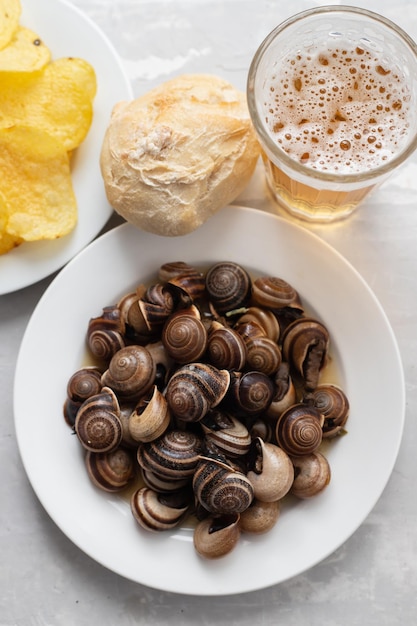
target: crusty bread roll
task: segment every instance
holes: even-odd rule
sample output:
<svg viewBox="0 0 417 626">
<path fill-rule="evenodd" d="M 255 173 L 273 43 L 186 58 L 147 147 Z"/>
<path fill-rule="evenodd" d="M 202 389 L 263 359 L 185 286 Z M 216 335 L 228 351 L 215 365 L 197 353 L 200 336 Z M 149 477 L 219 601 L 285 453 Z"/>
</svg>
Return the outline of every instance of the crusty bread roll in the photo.
<svg viewBox="0 0 417 626">
<path fill-rule="evenodd" d="M 100 163 L 107 197 L 112 207 L 129 222 L 146 231 L 165 236 L 179 236 L 195 230 L 220 208 L 233 201 L 245 187 L 255 167 L 259 154 L 259 146 L 249 116 L 244 93 L 237 90 L 229 83 L 215 75 L 181 75 L 163 84 L 131 102 L 123 102 L 116 105 L 103 141 Z"/>
</svg>

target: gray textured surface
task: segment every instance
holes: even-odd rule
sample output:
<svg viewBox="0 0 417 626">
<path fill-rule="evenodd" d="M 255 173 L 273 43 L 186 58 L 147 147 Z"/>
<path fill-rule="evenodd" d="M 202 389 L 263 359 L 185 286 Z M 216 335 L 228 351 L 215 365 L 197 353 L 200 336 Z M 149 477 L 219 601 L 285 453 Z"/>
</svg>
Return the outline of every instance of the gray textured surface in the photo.
<svg viewBox="0 0 417 626">
<path fill-rule="evenodd" d="M 364 523 L 344 545 L 313 569 L 280 585 L 249 594 L 211 599 L 164 593 L 132 583 L 101 567 L 75 547 L 48 517 L 31 489 L 18 453 L 13 424 L 12 391 L 14 367 L 22 335 L 32 312 L 52 277 L 16 293 L 0 297 L 0 470 L 0 626 L 82 626 L 93 623 L 109 626 L 176 624 L 180 626 L 214 624 L 271 626 L 276 624 L 295 625 L 406 626 L 417 623 L 417 502 L 415 487 L 417 472 L 417 387 L 416 382 L 417 318 L 417 154 L 348 221 L 333 227 L 310 227 L 346 257 L 368 282 L 386 311 L 398 341 L 405 371 L 407 399 L 405 431 L 396 466 L 384 493 Z M 261 38 L 285 16 L 307 6 L 301 2 L 285 3 L 242 0 L 168 0 L 77 0 L 73 3 L 93 18 L 113 42 L 132 81 L 136 95 L 179 72 L 207 72 L 220 74 L 244 89 L 248 64 Z M 371 0 L 360 4 L 395 20 L 417 40 L 417 6 L 413 0 Z M 238 202 L 261 209 L 273 210 L 266 195 L 260 168 Z M 378 446 L 377 433 L 369 446 Z"/>
</svg>

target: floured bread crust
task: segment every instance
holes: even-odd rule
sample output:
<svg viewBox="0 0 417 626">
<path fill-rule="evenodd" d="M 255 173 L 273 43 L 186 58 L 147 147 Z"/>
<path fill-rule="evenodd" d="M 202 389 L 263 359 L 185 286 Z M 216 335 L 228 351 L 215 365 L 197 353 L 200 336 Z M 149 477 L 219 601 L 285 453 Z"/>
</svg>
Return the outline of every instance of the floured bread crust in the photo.
<svg viewBox="0 0 417 626">
<path fill-rule="evenodd" d="M 233 201 L 243 190 L 254 170 L 259 154 L 259 146 L 248 113 L 245 95 L 227 82 L 213 75 L 180 75 L 132 101 L 115 105 L 103 142 L 100 163 L 107 198 L 114 209 L 129 222 L 146 231 L 165 236 L 179 236 L 195 230 L 219 209 Z"/>
</svg>

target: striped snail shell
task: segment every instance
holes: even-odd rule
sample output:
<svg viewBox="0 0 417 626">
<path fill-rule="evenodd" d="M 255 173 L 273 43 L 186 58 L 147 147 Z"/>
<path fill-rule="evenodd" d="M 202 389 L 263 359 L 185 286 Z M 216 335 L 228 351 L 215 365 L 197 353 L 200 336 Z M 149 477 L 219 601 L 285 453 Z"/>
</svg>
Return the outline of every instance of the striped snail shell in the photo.
<svg viewBox="0 0 417 626">
<path fill-rule="evenodd" d="M 69 426 L 74 427 L 77 412 L 83 402 L 88 398 L 99 393 L 102 387 L 101 382 L 101 371 L 95 367 L 84 367 L 75 372 L 68 381 L 67 386 L 67 397 L 64 404 L 64 417 Z"/>
<path fill-rule="evenodd" d="M 132 453 L 120 446 L 116 449 L 108 452 L 94 452 L 88 451 L 85 459 L 88 475 L 95 486 L 107 492 L 116 492 L 124 489 L 134 476 L 134 459 Z"/>
<path fill-rule="evenodd" d="M 268 337 L 259 337 L 248 340 L 246 343 L 247 355 L 247 368 L 262 372 L 268 376 L 271 376 L 277 372 L 282 360 L 281 350 L 276 342 Z"/>
<path fill-rule="evenodd" d="M 169 530 L 177 526 L 184 518 L 190 506 L 190 499 L 187 492 L 158 493 L 147 487 L 142 487 L 134 492 L 130 502 L 131 510 L 135 519 L 141 527 L 151 531 L 158 531 Z"/>
<path fill-rule="evenodd" d="M 295 478 L 290 492 L 297 497 L 303 499 L 309 498 L 319 494 L 327 487 L 331 479 L 331 471 L 330 466 L 325 456 L 321 453 L 317 451 L 314 453 L 300 457 L 291 457 L 295 470 Z"/>
<path fill-rule="evenodd" d="M 320 411 L 324 418 L 323 431 L 323 437 L 330 438 L 339 435 L 346 423 L 349 415 L 349 402 L 347 396 L 341 388 L 332 384 L 322 384 L 317 386 L 311 395 L 311 399 L 314 406 Z"/>
<path fill-rule="evenodd" d="M 239 420 L 232 415 L 227 414 L 221 411 L 214 409 L 200 422 L 207 441 L 212 443 L 218 448 L 227 456 L 243 456 L 248 452 L 251 442 L 251 437 L 245 425 Z"/>
<path fill-rule="evenodd" d="M 174 480 L 167 479 L 159 476 L 153 472 L 146 470 L 145 471 L 142 467 L 141 472 L 142 477 L 145 485 L 154 491 L 161 493 L 169 492 L 173 491 L 177 491 L 182 488 L 189 484 L 191 479 L 189 478 Z"/>
<path fill-rule="evenodd" d="M 159 330 L 169 316 L 173 313 L 175 306 L 175 301 L 171 290 L 161 283 L 157 283 L 148 287 L 144 295 L 138 301 L 138 305 L 148 329 L 151 333 Z"/>
<path fill-rule="evenodd" d="M 175 312 L 167 319 L 162 331 L 161 340 L 167 352 L 177 363 L 184 364 L 197 361 L 202 357 L 206 350 L 208 338 L 206 328 L 202 321 L 197 306 L 193 305 L 187 309 L 182 309 Z"/>
<path fill-rule="evenodd" d="M 94 357 L 107 363 L 111 358 L 119 349 L 125 345 L 124 339 L 125 325 L 119 309 L 117 305 L 112 305 L 103 308 L 100 316 L 90 319 L 88 325 L 86 338 L 88 347 Z"/>
<path fill-rule="evenodd" d="M 168 430 L 161 437 L 154 441 L 141 444 L 138 448 L 137 453 L 137 459 L 140 467 L 146 471 L 150 471 L 167 480 L 175 480 L 188 478 L 193 476 L 195 468 L 199 460 L 203 445 L 200 437 L 196 434 L 189 431 L 177 430 Z"/>
<path fill-rule="evenodd" d="M 102 384 L 111 388 L 119 395 L 125 398 L 134 398 L 144 394 L 151 388 L 154 383 L 156 372 L 156 367 L 151 355 L 145 347 L 137 345 L 131 345 L 120 349 L 112 358 L 107 369 L 102 376 Z"/>
<path fill-rule="evenodd" d="M 217 321 L 213 321 L 209 329 L 208 336 L 207 351 L 206 356 L 208 361 L 213 365 L 221 369 L 240 370 L 245 366 L 247 355 L 246 345 L 242 337 L 232 328 Z"/>
<path fill-rule="evenodd" d="M 282 350 L 284 359 L 290 363 L 302 378 L 306 390 L 311 391 L 315 389 L 318 383 L 320 372 L 326 362 L 329 343 L 329 333 L 326 327 L 320 322 L 312 318 L 299 318 L 291 323 L 286 329 L 283 335 L 282 342 Z"/>
<path fill-rule="evenodd" d="M 277 421 L 275 434 L 278 445 L 291 456 L 300 456 L 306 454 L 310 454 L 316 451 L 322 442 L 322 433 L 323 417 L 315 407 L 307 405 L 303 403 L 297 403 L 289 408 L 281 414 Z"/>
<path fill-rule="evenodd" d="M 230 373 L 226 370 L 220 370 L 209 364 L 203 363 L 191 363 L 181 367 L 171 377 L 168 383 L 165 394 L 170 408 L 175 417 L 187 422 L 195 422 L 201 420 L 208 411 L 219 404 L 224 397 L 228 389 L 230 381 Z"/>
<path fill-rule="evenodd" d="M 158 438 L 166 431 L 170 423 L 171 415 L 166 399 L 160 390 L 154 385 L 149 394 L 142 396 L 129 417 L 128 426 L 130 435 L 136 442 L 147 442 Z"/>
<path fill-rule="evenodd" d="M 194 530 L 193 541 L 196 550 L 200 556 L 209 559 L 215 559 L 224 556 L 232 551 L 237 544 L 240 536 L 239 514 L 231 514 L 233 515 L 211 516 L 207 517 L 199 522 Z"/>
<path fill-rule="evenodd" d="M 160 267 L 159 274 L 160 279 L 167 282 L 172 286 L 187 294 L 191 302 L 198 300 L 205 295 L 205 279 L 204 274 L 192 266 L 184 262 L 173 262 L 164 264 Z"/>
<path fill-rule="evenodd" d="M 253 283 L 252 290 L 252 298 L 255 303 L 260 306 L 269 309 L 278 309 L 284 307 L 290 307 L 302 310 L 301 302 L 298 293 L 293 286 L 281 278 L 273 276 L 258 277 Z"/>
<path fill-rule="evenodd" d="M 284 450 L 277 446 L 271 443 L 265 443 L 260 437 L 252 441 L 249 453 L 248 468 L 247 477 L 250 481 L 254 489 L 254 495 L 258 500 L 268 502 L 280 500 L 287 494 L 294 480 L 294 469 L 290 458 Z"/>
<path fill-rule="evenodd" d="M 111 389 L 104 387 L 99 394 L 94 395 L 89 398 L 83 403 L 78 411 L 75 423 L 75 431 L 81 444 L 84 448 L 93 452 L 107 452 L 115 449 L 120 445 L 123 434 L 122 425 L 120 417 L 120 408 L 115 394 Z"/>
<path fill-rule="evenodd" d="M 193 478 L 193 488 L 195 496 L 200 504 L 208 511 L 215 515 L 233 514 L 240 513 L 246 509 L 252 501 L 254 496 L 254 492 L 252 484 L 244 474 L 235 470 L 227 464 L 216 458 L 202 457 L 197 465 Z"/>
<path fill-rule="evenodd" d="M 218 313 L 225 313 L 239 308 L 245 305 L 250 297 L 252 281 L 247 271 L 242 267 L 235 263 L 226 261 L 217 263 L 210 267 L 206 274 L 206 287 L 207 295 L 209 299 Z"/>
</svg>

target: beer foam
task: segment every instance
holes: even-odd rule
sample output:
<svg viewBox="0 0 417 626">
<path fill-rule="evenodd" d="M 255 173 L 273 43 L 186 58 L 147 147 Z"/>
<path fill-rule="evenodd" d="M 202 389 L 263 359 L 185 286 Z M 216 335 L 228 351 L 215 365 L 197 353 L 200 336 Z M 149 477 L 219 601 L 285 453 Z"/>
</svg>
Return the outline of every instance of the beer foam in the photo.
<svg viewBox="0 0 417 626">
<path fill-rule="evenodd" d="M 264 104 L 267 124 L 271 135 L 284 151 L 296 160 L 311 168 L 330 173 L 354 173 L 376 168 L 392 159 L 402 148 L 406 142 L 409 128 L 410 96 L 406 81 L 394 65 L 390 66 L 386 60 L 377 53 L 364 47 L 341 41 L 311 50 L 298 52 L 295 56 L 284 59 L 267 84 L 268 99 Z"/>
</svg>

